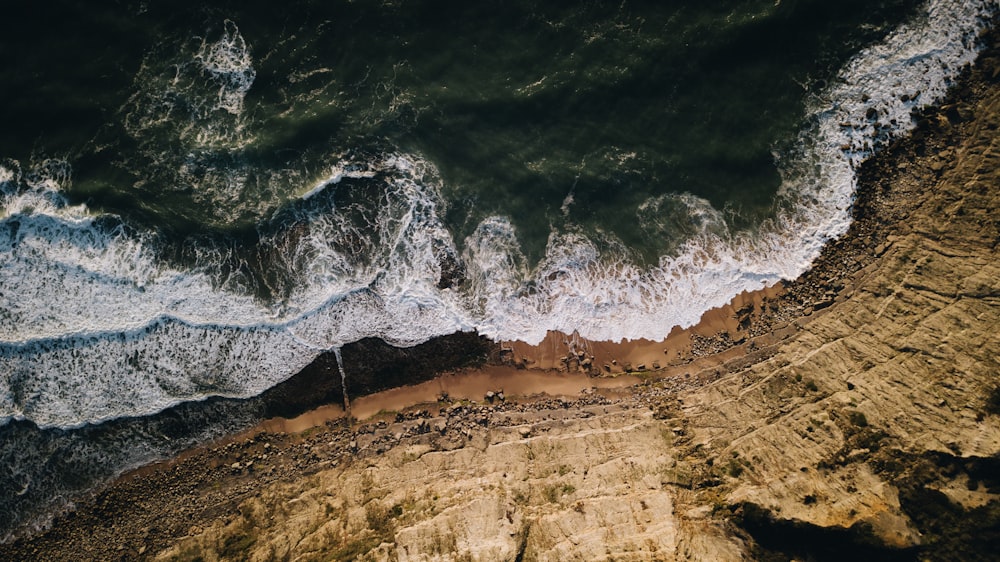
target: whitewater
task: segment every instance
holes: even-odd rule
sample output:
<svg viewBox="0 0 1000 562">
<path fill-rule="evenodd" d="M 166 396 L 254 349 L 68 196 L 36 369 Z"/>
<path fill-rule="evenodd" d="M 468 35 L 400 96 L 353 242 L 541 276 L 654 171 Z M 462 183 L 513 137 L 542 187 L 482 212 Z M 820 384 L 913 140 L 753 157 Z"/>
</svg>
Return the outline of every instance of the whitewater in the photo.
<svg viewBox="0 0 1000 562">
<path fill-rule="evenodd" d="M 651 198 L 635 209 L 637 221 L 655 221 L 663 208 L 682 209 L 695 228 L 681 248 L 651 265 L 635 264 L 606 240 L 600 244 L 570 229 L 551 233 L 543 260 L 529 267 L 509 217 L 489 216 L 459 245 L 441 219 L 448 205 L 434 164 L 420 155 L 399 152 L 331 154 L 327 174 L 302 180 L 299 200 L 281 220 L 292 227 L 265 229 L 258 245 L 283 278 L 263 294 L 230 267 L 231 254 L 203 250 L 192 263 L 181 264 L 161 258 L 157 232 L 140 230 L 117 217 L 70 204 L 63 193 L 72 182 L 71 164 L 56 158 L 28 164 L 0 160 L 0 423 L 26 419 L 41 427 L 73 428 L 117 418 L 150 415 L 178 403 L 216 396 L 253 397 L 301 370 L 318 355 L 362 338 L 376 337 L 398 346 L 409 346 L 449 333 L 474 330 L 493 339 L 537 343 L 552 329 L 594 340 L 661 339 L 675 326 L 692 326 L 706 310 L 725 304 L 737 294 L 792 279 L 805 272 L 827 242 L 848 231 L 858 165 L 893 138 L 913 129 L 912 111 L 939 101 L 962 68 L 976 58 L 978 38 L 998 2 L 931 0 L 919 16 L 892 32 L 884 41 L 857 54 L 822 94 L 809 100 L 795 152 L 774 157 L 782 179 L 775 218 L 752 233 L 729 231 L 720 211 L 690 193 Z M 254 87 L 254 61 L 236 23 L 228 22 L 222 39 L 205 43 L 190 62 L 208 76 L 215 88 L 178 133 L 193 150 L 179 157 L 178 173 L 220 179 L 224 186 L 204 195 L 205 206 L 240 205 L 240 169 L 198 159 L 202 149 L 244 146 L 252 140 L 243 124 L 245 95 Z M 363 188 L 377 191 L 380 204 L 364 208 L 338 204 L 338 190 Z M 151 110 L 134 112 L 135 127 L 147 127 L 159 117 Z M 147 98 L 136 97 L 136 106 L 156 108 Z"/>
</svg>

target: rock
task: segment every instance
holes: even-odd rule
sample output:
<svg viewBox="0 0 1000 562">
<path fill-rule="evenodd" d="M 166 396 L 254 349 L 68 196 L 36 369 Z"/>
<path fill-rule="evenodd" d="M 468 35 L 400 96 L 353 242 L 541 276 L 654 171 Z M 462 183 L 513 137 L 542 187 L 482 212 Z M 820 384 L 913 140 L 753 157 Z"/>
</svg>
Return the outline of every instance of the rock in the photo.
<svg viewBox="0 0 1000 562">
<path fill-rule="evenodd" d="M 664 484 L 663 467 L 675 465 L 663 441 L 661 424 L 640 408 L 606 414 L 592 407 L 592 417 L 578 418 L 573 424 L 548 426 L 545 434 L 557 443 L 518 442 L 533 434 L 527 423 L 492 437 L 498 442 L 479 447 L 462 442 L 446 444 L 429 455 L 422 454 L 432 449 L 409 445 L 392 447 L 359 463 L 343 463 L 342 468 L 320 470 L 301 480 L 275 482 L 243 502 L 241 509 L 249 508 L 262 521 L 253 528 L 255 540 L 246 555 L 249 560 L 280 548 L 289 559 L 303 559 L 320 551 L 333 552 L 344 549 L 341 535 L 322 531 L 342 528 L 346 522 L 358 536 L 387 531 L 386 517 L 372 517 L 380 505 L 389 520 L 388 546 L 412 559 L 533 560 L 588 560 L 625 559 L 637 562 L 680 559 L 738 560 L 750 557 L 745 539 L 727 537 L 714 522 L 710 505 L 693 525 L 682 514 L 696 506 L 686 503 L 691 491 L 680 494 Z M 196 552 L 208 559 L 222 559 L 221 551 L 246 535 L 246 519 L 239 517 L 205 527 L 203 534 L 181 538 L 159 556 L 163 559 L 183 558 L 182 553 Z M 382 559 L 386 542 L 367 545 L 351 559 Z M 409 498 L 401 517 L 392 507 L 404 498 Z M 606 450 L 614 452 L 611 458 L 591 453 Z"/>
</svg>

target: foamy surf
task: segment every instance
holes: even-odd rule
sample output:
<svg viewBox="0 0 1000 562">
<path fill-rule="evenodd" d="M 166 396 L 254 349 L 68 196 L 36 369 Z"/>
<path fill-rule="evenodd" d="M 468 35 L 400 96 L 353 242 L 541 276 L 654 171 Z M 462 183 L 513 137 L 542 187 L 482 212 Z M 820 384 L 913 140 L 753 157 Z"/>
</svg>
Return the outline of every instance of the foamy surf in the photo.
<svg viewBox="0 0 1000 562">
<path fill-rule="evenodd" d="M 269 230 L 258 243 L 280 274 L 262 297 L 247 277 L 225 265 L 231 256 L 209 248 L 183 266 L 160 257 L 156 232 L 137 232 L 114 217 L 92 215 L 85 206 L 69 206 L 58 191 L 71 180 L 66 164 L 51 160 L 25 170 L 11 162 L 0 167 L 0 373 L 0 420 L 25 419 L 43 427 L 76 427 L 119 417 L 148 415 L 178 403 L 214 396 L 250 397 L 299 371 L 319 353 L 365 337 L 378 337 L 397 345 L 411 345 L 458 330 L 476 330 L 494 339 L 540 342 L 548 330 L 572 331 L 592 340 L 661 339 L 676 325 L 694 325 L 705 311 L 728 302 L 734 295 L 801 275 L 829 240 L 847 231 L 858 164 L 889 139 L 912 128 L 911 110 L 938 101 L 961 68 L 975 57 L 977 36 L 997 2 L 929 2 L 924 14 L 855 57 L 820 98 L 811 101 L 797 152 L 779 159 L 783 181 L 777 206 L 787 210 L 755 233 L 731 233 L 707 201 L 681 193 L 672 200 L 652 199 L 636 209 L 637 220 L 655 231 L 657 215 L 669 206 L 689 218 L 688 239 L 653 266 L 642 266 L 622 257 L 613 239 L 597 242 L 571 229 L 552 232 L 542 262 L 529 268 L 510 220 L 499 215 L 485 219 L 459 247 L 441 220 L 446 206 L 433 165 L 414 155 L 389 154 L 334 157 L 328 174 L 302 181 L 301 197 L 282 220 L 291 225 Z M 159 151 L 150 148 L 148 159 L 176 171 L 184 186 L 199 189 L 219 183 L 220 188 L 203 196 L 207 204 L 236 206 L 249 171 L 237 152 L 251 140 L 241 121 L 245 97 L 256 79 L 247 46 L 234 25 L 227 24 L 222 40 L 198 45 L 190 66 L 180 65 L 180 83 L 144 67 L 140 78 L 162 86 L 161 95 L 145 90 L 130 100 L 126 130 L 136 134 L 164 123 L 166 102 L 182 96 L 194 108 L 188 120 L 169 131 L 186 152 L 161 163 Z M 377 195 L 378 205 L 362 206 L 350 198 L 355 190 Z M 572 220 L 570 199 L 565 214 Z"/>
<path fill-rule="evenodd" d="M 478 327 L 481 333 L 503 340 L 541 341 L 548 330 L 575 332 L 591 340 L 660 339 L 675 325 L 685 327 L 695 324 L 706 310 L 727 304 L 735 295 L 796 277 L 806 271 L 828 241 L 846 232 L 850 223 L 850 208 L 857 185 L 856 168 L 878 148 L 915 127 L 911 112 L 939 101 L 961 69 L 975 59 L 978 37 L 999 3 L 931 1 L 915 20 L 896 29 L 882 43 L 862 51 L 843 68 L 830 88 L 808 106 L 807 125 L 798 137 L 798 151 L 777 161 L 783 179 L 776 206 L 789 209 L 752 236 L 732 237 L 710 227 L 694 234 L 676 256 L 663 256 L 656 267 L 644 269 L 616 257 L 617 251 L 600 252 L 591 241 L 568 235 L 552 235 L 543 261 L 528 283 L 533 287 L 529 293 L 515 291 L 516 278 L 499 276 L 491 264 L 481 271 L 479 283 L 491 289 L 483 294 L 489 315 Z M 504 219 L 495 218 L 490 228 L 478 230 L 477 236 L 500 238 L 509 246 L 512 234 L 497 236 Z M 692 208 L 694 222 L 705 222 L 704 201 Z M 483 258 L 470 257 L 473 264 L 491 260 L 517 261 L 483 252 Z M 469 243 L 472 253 L 481 252 L 482 243 Z"/>
<path fill-rule="evenodd" d="M 0 409 L 6 419 L 28 419 L 43 427 L 72 427 L 118 417 L 150 414 L 180 402 L 214 396 L 244 397 L 255 395 L 301 369 L 321 351 L 366 337 L 379 337 L 398 345 L 412 345 L 431 337 L 469 328 L 456 299 L 438 294 L 436 247 L 446 243 L 444 227 L 437 222 L 433 199 L 413 177 L 415 165 L 393 156 L 379 166 L 384 174 L 403 172 L 398 178 L 382 178 L 388 186 L 383 205 L 360 233 L 335 211 L 315 217 L 304 233 L 298 230 L 294 255 L 284 256 L 300 278 L 288 297 L 276 302 L 262 302 L 211 271 L 224 257 L 208 254 L 201 258 L 209 265 L 184 272 L 163 266 L 155 256 L 153 237 L 131 236 L 121 224 L 108 227 L 79 208 L 62 207 L 49 214 L 21 211 L 2 220 L 0 243 L 3 313 L 0 325 L 0 361 L 5 377 L 0 383 Z M 371 235 L 384 242 L 359 263 L 330 246 L 332 241 Z M 286 240 L 272 239 L 263 243 L 289 247 Z M 11 189 L 18 200 L 26 195 Z"/>
</svg>

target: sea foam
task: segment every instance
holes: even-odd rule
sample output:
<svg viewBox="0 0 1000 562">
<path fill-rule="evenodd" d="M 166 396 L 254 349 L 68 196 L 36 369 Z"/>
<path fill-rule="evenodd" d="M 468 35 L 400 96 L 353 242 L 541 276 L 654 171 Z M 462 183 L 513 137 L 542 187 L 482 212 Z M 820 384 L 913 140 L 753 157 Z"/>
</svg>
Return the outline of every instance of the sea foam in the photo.
<svg viewBox="0 0 1000 562">
<path fill-rule="evenodd" d="M 490 263 L 482 267 L 479 283 L 492 289 L 482 297 L 491 315 L 478 325 L 481 332 L 497 339 L 539 342 L 549 330 L 575 332 L 594 341 L 664 337 L 674 325 L 691 326 L 706 310 L 726 304 L 734 295 L 795 277 L 806 271 L 828 241 L 846 232 L 851 222 L 850 209 L 857 185 L 856 168 L 878 148 L 916 126 L 910 112 L 939 101 L 961 69 L 975 59 L 978 38 L 998 2 L 930 1 L 920 16 L 892 32 L 884 41 L 859 53 L 842 69 L 828 90 L 808 103 L 806 124 L 797 140 L 798 150 L 778 160 L 782 181 L 776 205 L 784 212 L 753 236 L 730 237 L 722 230 L 708 228 L 693 234 L 676 255 L 663 257 L 656 267 L 644 269 L 616 257 L 615 250 L 600 252 L 591 241 L 572 236 L 552 235 L 544 259 L 529 281 L 531 292 L 514 289 L 517 279 L 508 276 L 505 287 Z M 492 226 L 473 235 L 496 238 L 496 224 L 505 220 L 495 216 Z M 644 211 L 660 203 L 652 199 L 640 207 L 639 221 L 649 220 Z M 483 243 L 468 244 L 488 260 L 502 260 L 478 249 Z M 712 217 L 693 207 L 696 217 Z M 472 259 L 472 269 L 484 260 Z"/>
<path fill-rule="evenodd" d="M 230 257 L 220 250 L 205 249 L 191 265 L 162 260 L 157 233 L 137 231 L 116 217 L 96 215 L 84 206 L 70 206 L 59 191 L 72 180 L 68 164 L 54 160 L 27 165 L 5 161 L 0 169 L 0 421 L 25 418 L 43 427 L 75 427 L 119 417 L 148 415 L 177 403 L 215 396 L 250 397 L 294 374 L 320 353 L 366 337 L 379 337 L 396 345 L 412 345 L 443 334 L 474 329 L 494 339 L 538 342 L 552 329 L 596 340 L 663 338 L 673 326 L 693 325 L 707 309 L 727 303 L 734 295 L 801 275 L 828 241 L 847 231 L 858 165 L 891 138 L 912 129 L 911 110 L 940 100 L 954 76 L 976 56 L 976 38 L 997 2 L 930 1 L 923 14 L 851 60 L 824 94 L 810 101 L 797 152 L 780 157 L 779 217 L 752 235 L 732 234 L 707 202 L 686 194 L 648 200 L 636 210 L 636 220 L 655 231 L 659 213 L 682 211 L 691 221 L 687 239 L 651 267 L 627 261 L 613 239 L 596 242 L 570 228 L 552 233 L 542 261 L 530 268 L 509 219 L 498 215 L 483 220 L 459 247 L 441 220 L 447 207 L 434 166 L 417 156 L 398 153 L 338 155 L 327 172 L 303 181 L 283 227 L 265 231 L 258 246 L 282 275 L 266 297 L 255 292 L 246 279 L 222 266 Z M 150 146 L 149 161 L 177 169 L 176 178 L 198 189 L 224 175 L 234 183 L 204 200 L 217 205 L 238 200 L 243 180 L 239 149 L 252 141 L 241 120 L 246 96 L 256 78 L 246 45 L 234 24 L 217 43 L 202 43 L 191 56 L 209 78 L 192 73 L 183 89 L 146 67 L 139 72 L 170 95 L 142 90 L 129 103 L 126 130 L 137 136 L 177 112 L 164 101 L 183 95 L 197 102 L 187 120 L 167 130 L 184 150 L 168 163 Z M 358 205 L 360 193 L 379 204 Z M 448 278 L 457 263 L 458 282 Z"/>
</svg>

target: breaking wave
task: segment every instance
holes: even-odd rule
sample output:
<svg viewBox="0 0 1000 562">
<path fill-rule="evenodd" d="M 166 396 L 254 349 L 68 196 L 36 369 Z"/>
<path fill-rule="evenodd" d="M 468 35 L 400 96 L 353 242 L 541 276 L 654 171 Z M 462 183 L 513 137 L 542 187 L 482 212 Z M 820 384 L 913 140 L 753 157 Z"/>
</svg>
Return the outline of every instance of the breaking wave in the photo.
<svg viewBox="0 0 1000 562">
<path fill-rule="evenodd" d="M 31 164 L 0 163 L 0 421 L 29 420 L 42 427 L 77 427 L 119 417 L 148 415 L 177 403 L 215 396 L 250 397 L 296 373 L 321 352 L 370 336 L 404 347 L 455 331 L 475 330 L 494 339 L 539 342 L 549 330 L 574 331 L 591 340 L 662 338 L 674 327 L 695 324 L 706 310 L 727 303 L 734 295 L 798 276 L 809 267 L 827 241 L 847 231 L 858 165 L 888 140 L 912 128 L 911 111 L 941 99 L 954 76 L 975 57 L 978 37 L 995 2 L 931 1 L 923 14 L 851 60 L 823 95 L 811 101 L 795 153 L 782 155 L 777 162 L 782 175 L 777 218 L 752 233 L 733 233 L 708 202 L 687 193 L 650 199 L 636 209 L 636 220 L 654 236 L 664 234 L 664 221 L 684 221 L 676 248 L 652 266 L 636 265 L 614 239 L 595 241 L 570 228 L 551 233 L 542 262 L 529 267 L 511 222 L 503 216 L 488 217 L 459 245 L 442 221 L 447 206 L 434 165 L 415 155 L 394 152 L 335 155 L 323 175 L 285 177 L 301 182 L 300 197 L 271 218 L 263 217 L 255 255 L 275 274 L 258 281 L 225 249 L 205 247 L 184 263 L 163 258 L 157 233 L 140 231 L 114 216 L 93 214 L 84 206 L 70 205 L 60 192 L 71 182 L 70 165 L 57 159 Z M 170 78 L 144 68 L 139 73 L 159 90 L 144 90 L 129 101 L 126 131 L 157 129 L 178 141 L 177 160 L 156 163 L 172 170 L 172 184 L 184 189 L 210 184 L 244 186 L 249 173 L 239 150 L 250 141 L 242 120 L 255 72 L 246 44 L 235 25 L 228 22 L 222 39 L 194 47 L 191 66 L 178 65 Z M 202 203 L 242 205 L 239 191 L 222 189 Z M 175 120 L 179 101 L 187 100 L 185 120 Z M 163 148 L 148 148 L 149 159 L 159 159 Z"/>
</svg>

